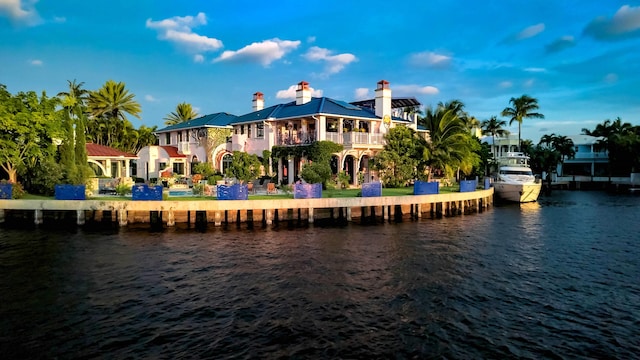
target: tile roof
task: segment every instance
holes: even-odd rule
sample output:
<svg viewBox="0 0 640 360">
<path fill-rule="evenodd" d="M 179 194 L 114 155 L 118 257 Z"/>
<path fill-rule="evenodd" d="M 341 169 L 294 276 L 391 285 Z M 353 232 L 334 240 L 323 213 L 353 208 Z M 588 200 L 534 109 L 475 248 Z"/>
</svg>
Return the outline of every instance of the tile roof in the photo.
<svg viewBox="0 0 640 360">
<path fill-rule="evenodd" d="M 177 147 L 171 146 L 159 146 L 164 150 L 165 150 L 170 158 L 186 158 L 187 156 L 183 154 L 178 153 L 178 151 Z"/>
<path fill-rule="evenodd" d="M 164 132 L 182 129 L 186 129 L 206 127 L 225 127 L 229 125 L 237 116 L 228 113 L 220 112 L 219 113 L 209 114 L 201 117 L 177 124 L 168 126 L 164 128 L 157 130 L 156 133 L 160 132 Z"/>
<path fill-rule="evenodd" d="M 115 158 L 119 157 L 132 158 L 138 158 L 138 156 L 130 153 L 125 152 L 106 146 L 93 143 L 86 143 L 87 156 L 96 157 L 108 157 Z"/>
<path fill-rule="evenodd" d="M 307 103 L 297 106 L 295 101 L 276 105 L 260 110 L 236 117 L 230 124 L 235 124 L 251 122 L 270 119 L 284 119 L 291 118 L 308 117 L 321 114 L 338 116 L 339 117 L 355 117 L 373 119 L 379 119 L 372 108 L 358 106 L 342 101 L 325 97 L 313 98 Z M 404 122 L 411 122 L 398 117 L 393 117 L 393 121 Z"/>
</svg>

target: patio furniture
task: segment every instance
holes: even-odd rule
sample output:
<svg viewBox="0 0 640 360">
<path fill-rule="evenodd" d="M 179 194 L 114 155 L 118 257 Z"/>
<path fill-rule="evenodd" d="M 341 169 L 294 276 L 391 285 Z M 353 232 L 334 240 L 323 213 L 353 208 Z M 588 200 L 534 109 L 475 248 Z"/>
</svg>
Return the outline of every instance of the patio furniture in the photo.
<svg viewBox="0 0 640 360">
<path fill-rule="evenodd" d="M 267 194 L 276 194 L 277 192 L 277 188 L 276 190 L 275 184 L 270 182 L 270 183 L 267 184 Z"/>
</svg>

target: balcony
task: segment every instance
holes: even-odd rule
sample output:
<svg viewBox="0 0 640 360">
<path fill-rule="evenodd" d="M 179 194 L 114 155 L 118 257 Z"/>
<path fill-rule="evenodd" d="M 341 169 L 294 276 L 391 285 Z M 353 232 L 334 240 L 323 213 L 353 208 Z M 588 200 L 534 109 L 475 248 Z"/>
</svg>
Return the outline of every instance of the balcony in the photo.
<svg viewBox="0 0 640 360">
<path fill-rule="evenodd" d="M 281 133 L 277 136 L 276 140 L 276 144 L 281 146 L 302 145 L 309 144 L 317 140 L 315 132 L 288 131 L 290 132 Z"/>
</svg>

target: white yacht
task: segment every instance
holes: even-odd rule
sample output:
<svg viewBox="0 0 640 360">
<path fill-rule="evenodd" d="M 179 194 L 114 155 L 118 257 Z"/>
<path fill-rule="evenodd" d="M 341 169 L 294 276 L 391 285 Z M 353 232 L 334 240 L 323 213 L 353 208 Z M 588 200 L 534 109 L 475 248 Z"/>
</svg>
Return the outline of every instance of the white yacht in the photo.
<svg viewBox="0 0 640 360">
<path fill-rule="evenodd" d="M 509 152 L 505 156 L 498 159 L 498 172 L 493 183 L 495 195 L 501 199 L 509 201 L 523 203 L 536 201 L 539 195 L 541 188 L 541 181 L 535 177 L 529 165 L 529 157 L 523 153 L 517 152 Z"/>
</svg>

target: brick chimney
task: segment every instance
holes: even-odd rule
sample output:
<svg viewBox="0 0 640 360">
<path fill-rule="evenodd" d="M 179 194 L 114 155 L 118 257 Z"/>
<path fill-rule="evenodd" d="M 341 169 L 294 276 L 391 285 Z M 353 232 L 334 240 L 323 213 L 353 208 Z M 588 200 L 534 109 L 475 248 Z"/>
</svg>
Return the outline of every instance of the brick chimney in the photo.
<svg viewBox="0 0 640 360">
<path fill-rule="evenodd" d="M 259 92 L 257 92 L 253 94 L 252 107 L 253 111 L 258 111 L 263 109 L 264 107 L 264 97 L 263 93 Z"/>
<path fill-rule="evenodd" d="M 377 83 L 377 87 L 375 91 L 375 115 L 382 118 L 386 115 L 391 116 L 391 90 L 389 87 L 389 82 L 385 80 L 381 80 Z"/>
<path fill-rule="evenodd" d="M 305 82 L 306 81 L 302 81 L 297 85 L 296 94 L 296 105 L 300 105 L 308 103 L 311 99 L 311 92 L 309 88 L 309 83 Z"/>
</svg>

